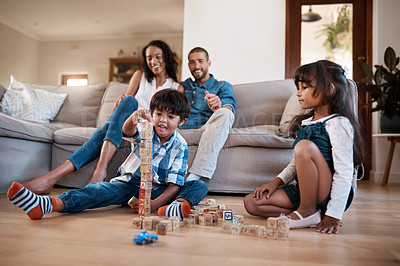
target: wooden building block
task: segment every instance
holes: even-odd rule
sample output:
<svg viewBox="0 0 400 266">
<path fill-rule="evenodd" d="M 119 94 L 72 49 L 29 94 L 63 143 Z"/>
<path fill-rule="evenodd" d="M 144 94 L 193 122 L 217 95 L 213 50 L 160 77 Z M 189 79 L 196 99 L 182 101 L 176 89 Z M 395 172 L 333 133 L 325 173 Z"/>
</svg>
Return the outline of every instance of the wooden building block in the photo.
<svg viewBox="0 0 400 266">
<path fill-rule="evenodd" d="M 206 202 L 206 204 L 211 205 L 216 205 L 216 200 L 214 199 L 207 199 Z"/>
<path fill-rule="evenodd" d="M 180 217 L 169 217 L 168 220 L 170 220 L 172 222 L 173 230 L 174 230 L 180 227 Z"/>
<path fill-rule="evenodd" d="M 152 139 L 141 139 L 140 142 L 139 146 L 141 147 L 139 148 L 152 148 Z"/>
<path fill-rule="evenodd" d="M 172 231 L 173 229 L 173 225 L 172 221 L 168 220 L 161 220 L 159 224 L 163 223 L 167 224 L 167 231 Z"/>
<path fill-rule="evenodd" d="M 277 239 L 277 229 L 268 228 L 267 226 L 267 238 L 270 239 Z"/>
<path fill-rule="evenodd" d="M 199 220 L 199 223 L 198 224 L 203 226 L 207 225 L 205 223 L 205 216 L 204 215 L 200 215 L 198 216 Z"/>
<path fill-rule="evenodd" d="M 223 233 L 227 233 L 231 234 L 232 232 L 232 223 L 228 222 L 223 222 L 222 227 L 222 231 Z"/>
<path fill-rule="evenodd" d="M 153 228 L 153 219 L 148 217 L 144 217 L 142 221 L 142 228 L 146 230 L 152 230 Z"/>
<path fill-rule="evenodd" d="M 232 221 L 233 217 L 232 211 L 223 211 L 223 220 L 226 221 Z"/>
<path fill-rule="evenodd" d="M 232 234 L 240 234 L 240 229 L 238 224 L 232 224 L 231 229 Z"/>
<path fill-rule="evenodd" d="M 140 167 L 140 172 L 143 173 L 152 173 L 152 164 L 141 164 Z"/>
<path fill-rule="evenodd" d="M 211 214 L 204 214 L 203 216 L 205 219 L 204 225 L 207 226 L 212 226 L 213 224 L 213 215 Z"/>
<path fill-rule="evenodd" d="M 265 226 L 259 226 L 258 228 L 257 235 L 258 237 L 263 238 L 267 238 L 267 227 Z"/>
<path fill-rule="evenodd" d="M 247 224 L 238 224 L 239 228 L 239 234 L 241 235 L 245 235 L 247 234 L 248 226 Z"/>
<path fill-rule="evenodd" d="M 137 229 L 142 229 L 142 218 L 140 217 L 134 217 L 132 220 L 133 227 Z"/>
<path fill-rule="evenodd" d="M 153 173 L 151 172 L 149 173 L 141 173 L 141 179 L 142 181 L 151 182 L 152 184 L 153 180 Z"/>
<path fill-rule="evenodd" d="M 132 209 L 137 202 L 138 204 L 139 199 L 134 196 L 128 201 L 128 204 Z"/>
<path fill-rule="evenodd" d="M 232 219 L 232 223 L 235 224 L 239 224 L 244 223 L 244 216 L 242 215 L 233 215 Z"/>
<path fill-rule="evenodd" d="M 287 231 L 290 229 L 290 225 L 289 218 L 285 217 L 286 216 L 282 216 L 278 218 L 277 223 L 277 228 L 278 230 Z"/>
<path fill-rule="evenodd" d="M 256 237 L 258 236 L 258 227 L 254 225 L 248 225 L 246 233 L 246 235 Z"/>
<path fill-rule="evenodd" d="M 152 165 L 152 161 L 153 161 L 151 156 L 147 157 L 143 156 L 141 156 L 141 164 L 143 164 Z"/>
<path fill-rule="evenodd" d="M 289 236 L 289 230 L 279 230 L 278 228 L 277 233 L 277 239 L 280 240 L 288 240 Z"/>
<path fill-rule="evenodd" d="M 150 149 L 146 147 L 147 148 L 141 148 L 139 151 L 140 158 L 141 157 L 150 157 L 152 156 L 152 152 L 151 149 Z"/>
<path fill-rule="evenodd" d="M 217 208 L 218 206 L 218 209 L 226 209 L 226 206 L 221 204 L 218 204 Z"/>
<path fill-rule="evenodd" d="M 184 218 L 183 221 L 183 227 L 187 228 L 191 228 L 194 227 L 195 223 L 195 219 L 191 218 Z"/>
<path fill-rule="evenodd" d="M 268 218 L 267 219 L 267 228 L 276 229 L 278 228 L 278 218 L 276 217 L 270 217 Z"/>
<path fill-rule="evenodd" d="M 168 230 L 168 228 L 166 227 L 168 227 L 167 223 L 161 222 L 159 223 L 158 223 L 156 227 L 156 231 L 158 235 L 166 235 Z"/>
</svg>

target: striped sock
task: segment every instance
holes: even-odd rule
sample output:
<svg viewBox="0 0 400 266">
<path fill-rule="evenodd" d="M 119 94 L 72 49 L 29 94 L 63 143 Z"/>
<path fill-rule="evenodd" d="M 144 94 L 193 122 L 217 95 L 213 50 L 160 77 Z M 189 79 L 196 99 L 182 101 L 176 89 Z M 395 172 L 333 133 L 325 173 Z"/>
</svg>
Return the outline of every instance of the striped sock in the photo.
<svg viewBox="0 0 400 266">
<path fill-rule="evenodd" d="M 172 216 L 176 217 L 180 217 L 181 220 L 186 217 L 191 213 L 191 209 L 189 204 L 179 199 L 177 199 L 170 204 L 159 208 L 158 210 L 158 214 L 159 216 L 163 216 L 172 217 Z"/>
<path fill-rule="evenodd" d="M 27 189 L 17 182 L 13 182 L 7 193 L 7 196 L 12 203 L 17 206 L 24 210 L 30 218 L 34 220 L 36 219 L 40 219 L 44 216 L 42 215 L 53 212 L 56 208 L 56 203 L 54 197 L 44 196 L 40 196 L 35 194 Z"/>
</svg>

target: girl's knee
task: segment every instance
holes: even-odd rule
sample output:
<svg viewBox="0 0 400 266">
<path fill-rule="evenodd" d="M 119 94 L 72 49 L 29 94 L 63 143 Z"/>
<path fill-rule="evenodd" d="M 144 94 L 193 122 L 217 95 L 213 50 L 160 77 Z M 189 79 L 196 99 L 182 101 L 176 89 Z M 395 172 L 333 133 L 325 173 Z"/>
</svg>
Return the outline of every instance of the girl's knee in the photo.
<svg viewBox="0 0 400 266">
<path fill-rule="evenodd" d="M 256 208 L 254 199 L 252 195 L 253 194 L 247 194 L 249 195 L 245 196 L 244 201 L 243 199 L 244 206 L 246 210 L 249 214 L 254 214 L 255 208 Z"/>
<path fill-rule="evenodd" d="M 300 141 L 295 145 L 293 153 L 295 157 L 295 158 L 300 156 L 303 157 L 311 157 L 315 152 L 319 152 L 320 153 L 319 149 L 314 142 L 313 142 L 309 140 L 305 139 Z"/>
</svg>

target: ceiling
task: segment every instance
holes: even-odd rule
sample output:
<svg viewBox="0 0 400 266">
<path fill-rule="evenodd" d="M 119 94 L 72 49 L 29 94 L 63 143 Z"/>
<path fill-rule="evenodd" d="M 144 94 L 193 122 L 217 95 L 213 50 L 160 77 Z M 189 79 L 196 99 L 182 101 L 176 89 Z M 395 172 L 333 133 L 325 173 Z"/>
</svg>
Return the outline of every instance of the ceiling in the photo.
<svg viewBox="0 0 400 266">
<path fill-rule="evenodd" d="M 39 41 L 70 40 L 77 40 L 134 37 L 134 36 L 154 33 L 173 34 L 182 34 L 183 30 L 184 0 L 0 0 L 0 22 Z"/>
</svg>

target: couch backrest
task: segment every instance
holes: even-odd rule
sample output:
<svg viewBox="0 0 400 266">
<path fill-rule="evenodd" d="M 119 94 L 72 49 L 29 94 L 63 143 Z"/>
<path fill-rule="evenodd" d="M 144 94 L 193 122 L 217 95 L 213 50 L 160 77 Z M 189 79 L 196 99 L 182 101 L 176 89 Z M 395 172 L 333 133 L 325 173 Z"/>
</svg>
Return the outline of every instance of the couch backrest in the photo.
<svg viewBox="0 0 400 266">
<path fill-rule="evenodd" d="M 107 86 L 101 101 L 101 104 L 96 123 L 96 127 L 98 127 L 102 125 L 106 122 L 107 122 L 113 111 L 112 108 L 115 101 L 120 95 L 125 93 L 128 87 L 128 84 L 116 82 L 109 82 Z"/>
<path fill-rule="evenodd" d="M 68 95 L 64 103 L 59 112 L 53 121 L 64 122 L 86 127 L 95 127 L 102 97 L 105 90 L 105 85 L 70 86 L 58 85 L 44 85 L 32 83 L 25 83 L 35 89 L 41 89 L 57 93 L 66 93 Z"/>
<path fill-rule="evenodd" d="M 292 94 L 296 91 L 296 87 L 292 79 L 286 79 L 288 80 L 269 81 L 244 84 L 233 85 L 234 95 L 237 102 L 237 108 L 235 114 L 235 119 L 233 127 L 236 128 L 246 127 L 260 125 L 279 125 L 283 111 L 288 100 Z"/>
</svg>

